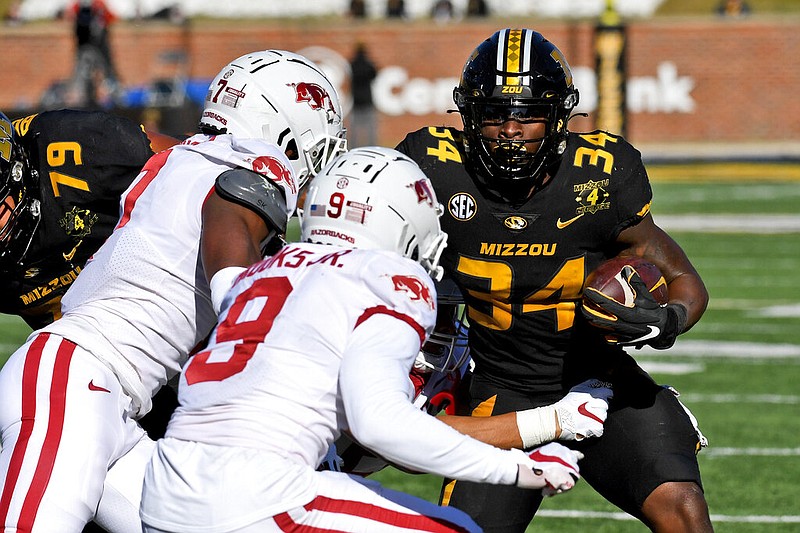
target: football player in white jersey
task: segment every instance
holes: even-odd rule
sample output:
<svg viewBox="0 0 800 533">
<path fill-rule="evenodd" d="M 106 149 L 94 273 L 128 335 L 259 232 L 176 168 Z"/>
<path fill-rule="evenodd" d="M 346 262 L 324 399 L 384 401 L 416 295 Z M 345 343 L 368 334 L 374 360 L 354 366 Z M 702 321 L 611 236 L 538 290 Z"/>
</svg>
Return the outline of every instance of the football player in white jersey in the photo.
<svg viewBox="0 0 800 533">
<path fill-rule="evenodd" d="M 112 235 L 90 260 L 62 300 L 63 318 L 34 333 L 0 371 L 0 430 L 3 444 L 0 459 L 0 519 L 6 531 L 78 533 L 90 519 L 114 533 L 141 532 L 138 512 L 144 468 L 154 445 L 135 420 L 149 411 L 153 394 L 176 374 L 192 349 L 207 337 L 216 322 L 219 301 L 236 273 L 263 257 L 261 251 L 279 239 L 295 209 L 299 187 L 344 148 L 341 106 L 333 86 L 316 65 L 299 55 L 275 49 L 244 55 L 225 66 L 211 83 L 200 123 L 202 133 L 152 157 L 120 199 L 121 217 Z"/>
<path fill-rule="evenodd" d="M 223 300 L 219 321 L 207 345 L 188 360 L 180 375 L 179 405 L 146 470 L 141 513 L 145 532 L 256 532 L 298 530 L 333 531 L 476 531 L 476 525 L 464 513 L 389 490 L 358 476 L 316 469 L 335 439 L 344 431 L 387 460 L 412 470 L 462 479 L 545 490 L 549 494 L 570 490 L 578 477 L 579 453 L 554 443 L 530 452 L 497 449 L 460 433 L 414 406 L 410 369 L 436 321 L 436 289 L 430 276 L 440 277 L 439 257 L 447 242 L 437 220 L 442 210 L 425 175 L 409 158 L 389 148 L 359 148 L 339 157 L 311 182 L 303 213 L 301 243 L 291 244 L 240 274 Z"/>
</svg>

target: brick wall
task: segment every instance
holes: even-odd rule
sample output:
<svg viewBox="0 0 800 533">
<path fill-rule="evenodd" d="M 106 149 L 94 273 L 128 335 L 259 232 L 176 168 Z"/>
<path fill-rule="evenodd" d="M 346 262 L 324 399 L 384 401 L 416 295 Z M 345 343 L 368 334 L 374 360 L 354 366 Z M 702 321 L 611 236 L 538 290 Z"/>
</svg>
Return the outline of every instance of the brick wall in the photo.
<svg viewBox="0 0 800 533">
<path fill-rule="evenodd" d="M 778 141 L 800 141 L 800 19 L 754 19 L 731 22 L 710 18 L 706 20 L 676 19 L 631 22 L 628 29 L 628 57 L 629 103 L 634 109 L 628 116 L 627 136 L 636 143 Z M 169 76 L 175 67 L 162 60 L 164 52 L 179 50 L 187 53 L 189 77 L 210 78 L 228 61 L 241 54 L 258 49 L 279 48 L 298 51 L 313 46 L 326 48 L 347 59 L 358 41 L 366 43 L 376 64 L 383 69 L 379 126 L 381 143 L 395 144 L 405 132 L 429 124 L 460 124 L 459 116 L 442 113 L 452 105 L 448 96 L 467 56 L 480 41 L 499 28 L 515 22 L 488 20 L 441 27 L 431 22 L 350 22 L 323 20 L 317 21 L 195 22 L 184 28 L 158 22 L 120 23 L 113 28 L 112 45 L 121 79 L 127 85 L 143 84 L 155 78 Z M 6 52 L 0 59 L 0 70 L 7 75 L 0 87 L 0 108 L 8 111 L 35 104 L 52 81 L 70 77 L 75 56 L 70 25 L 57 21 L 1 29 L 0 44 Z M 584 105 L 593 103 L 593 72 L 592 23 L 528 22 L 560 47 L 572 65 Z M 591 108 L 589 118 L 572 121 L 572 130 L 590 130 L 595 122 Z M 346 95 L 348 81 L 343 78 L 340 85 Z"/>
</svg>

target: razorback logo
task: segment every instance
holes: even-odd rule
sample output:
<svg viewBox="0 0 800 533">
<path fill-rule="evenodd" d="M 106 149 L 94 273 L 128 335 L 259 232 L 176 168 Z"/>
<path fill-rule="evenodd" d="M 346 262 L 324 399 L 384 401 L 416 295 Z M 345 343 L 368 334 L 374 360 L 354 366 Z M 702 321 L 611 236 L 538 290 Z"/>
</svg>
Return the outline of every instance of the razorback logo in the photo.
<svg viewBox="0 0 800 533">
<path fill-rule="evenodd" d="M 424 301 L 433 310 L 435 307 L 435 303 L 429 289 L 428 285 L 418 278 L 414 276 L 399 275 L 395 275 L 391 278 L 394 285 L 394 291 L 403 292 L 407 293 L 412 301 Z"/>
<path fill-rule="evenodd" d="M 295 89 L 296 95 L 296 102 L 306 102 L 312 109 L 316 110 L 321 109 L 335 113 L 335 109 L 331 98 L 328 92 L 321 86 L 317 84 L 304 82 L 287 84 Z"/>
<path fill-rule="evenodd" d="M 297 187 L 292 172 L 277 159 L 270 156 L 259 156 L 253 160 L 252 167 L 254 171 L 264 175 L 268 175 L 276 184 L 285 183 L 287 188 L 294 194 L 297 193 Z"/>
<path fill-rule="evenodd" d="M 434 204 L 434 195 L 430 187 L 429 181 L 426 179 L 421 179 L 411 184 L 406 185 L 416 192 L 418 203 L 426 203 L 433 208 Z"/>
</svg>

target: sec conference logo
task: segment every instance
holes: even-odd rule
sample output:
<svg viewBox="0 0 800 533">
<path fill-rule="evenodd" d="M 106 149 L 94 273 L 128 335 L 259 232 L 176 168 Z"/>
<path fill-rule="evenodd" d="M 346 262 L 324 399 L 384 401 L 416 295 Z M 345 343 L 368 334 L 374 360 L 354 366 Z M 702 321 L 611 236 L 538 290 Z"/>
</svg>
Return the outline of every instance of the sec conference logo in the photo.
<svg viewBox="0 0 800 533">
<path fill-rule="evenodd" d="M 467 193 L 461 192 L 453 195 L 448 202 L 448 211 L 453 218 L 460 221 L 467 221 L 474 217 L 477 211 L 477 205 L 473 197 Z"/>
</svg>

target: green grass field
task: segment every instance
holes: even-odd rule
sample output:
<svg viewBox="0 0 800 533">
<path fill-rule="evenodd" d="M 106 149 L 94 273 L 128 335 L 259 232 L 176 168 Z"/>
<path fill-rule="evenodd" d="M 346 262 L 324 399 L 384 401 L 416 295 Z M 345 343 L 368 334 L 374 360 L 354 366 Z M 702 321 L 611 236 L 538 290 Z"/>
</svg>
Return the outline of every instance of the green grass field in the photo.
<svg viewBox="0 0 800 533">
<path fill-rule="evenodd" d="M 675 168 L 651 169 L 655 187 L 654 217 L 685 249 L 704 278 L 711 294 L 710 307 L 701 322 L 666 352 L 641 350 L 634 355 L 660 382 L 671 384 L 682 392 L 682 401 L 693 410 L 712 445 L 699 455 L 707 496 L 717 533 L 784 533 L 800 531 L 800 492 L 797 487 L 800 468 L 800 286 L 797 281 L 800 264 L 800 181 L 791 179 L 800 169 L 787 173 L 784 168 L 752 167 L 747 171 L 736 173 L 737 181 L 726 181 L 718 172 L 708 178 L 708 169 L 683 169 L 683 181 L 670 180 Z M 582 533 L 586 531 L 622 533 L 647 531 L 642 525 L 620 513 L 582 482 L 570 493 L 547 500 L 530 529 L 537 532 Z M 412 476 L 388 469 L 377 476 L 385 484 L 435 501 L 440 481 L 432 476 Z M 29 331 L 18 319 L 0 316 L 0 362 L 24 340 Z"/>
</svg>

